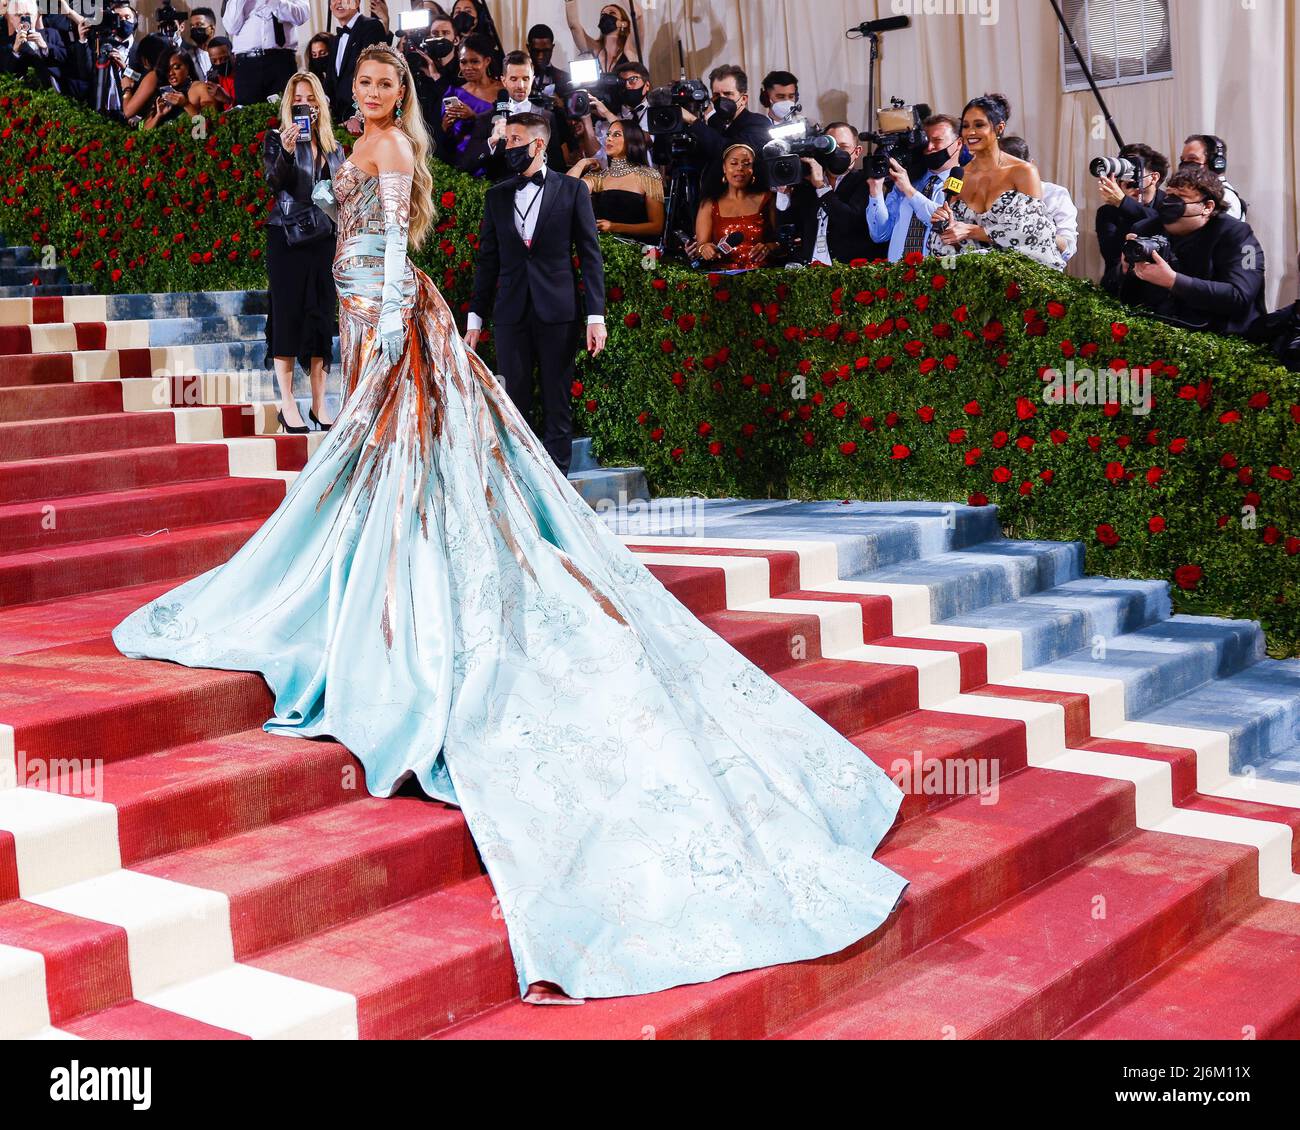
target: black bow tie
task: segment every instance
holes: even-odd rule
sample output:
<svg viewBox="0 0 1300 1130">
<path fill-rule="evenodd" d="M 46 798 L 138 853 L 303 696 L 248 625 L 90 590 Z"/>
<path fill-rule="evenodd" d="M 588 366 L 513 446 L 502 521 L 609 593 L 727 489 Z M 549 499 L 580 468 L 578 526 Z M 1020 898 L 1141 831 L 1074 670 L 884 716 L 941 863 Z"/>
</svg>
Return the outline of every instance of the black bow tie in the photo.
<svg viewBox="0 0 1300 1130">
<path fill-rule="evenodd" d="M 520 174 L 517 178 L 516 188 L 521 188 L 530 183 L 540 186 L 544 185 L 545 177 L 545 170 L 541 170 L 531 175 Z"/>
</svg>

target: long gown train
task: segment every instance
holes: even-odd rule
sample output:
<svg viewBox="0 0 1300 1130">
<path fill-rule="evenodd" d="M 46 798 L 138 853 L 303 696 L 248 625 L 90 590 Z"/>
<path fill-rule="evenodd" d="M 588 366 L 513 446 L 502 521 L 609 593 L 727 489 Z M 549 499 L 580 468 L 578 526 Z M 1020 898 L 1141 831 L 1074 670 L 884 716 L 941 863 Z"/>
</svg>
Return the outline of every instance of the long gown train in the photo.
<svg viewBox="0 0 1300 1130">
<path fill-rule="evenodd" d="M 340 740 L 363 763 L 369 792 L 386 797 L 413 775 L 427 795 L 461 807 L 493 885 L 509 934 L 521 995 L 533 982 L 551 982 L 576 999 L 644 993 L 737 971 L 833 954 L 875 930 L 895 908 L 907 883 L 871 857 L 900 805 L 900 790 L 857 748 L 691 615 L 632 555 L 572 489 L 490 371 L 462 343 L 447 305 L 428 277 L 405 261 L 402 294 L 409 333 L 397 367 L 386 365 L 377 343 L 385 231 L 407 223 L 410 177 L 366 174 L 348 162 L 334 180 L 340 211 L 336 264 L 346 399 L 335 426 L 264 526 L 230 560 L 134 611 L 112 633 L 123 654 L 199 667 L 261 672 L 275 696 L 269 733 Z"/>
</svg>

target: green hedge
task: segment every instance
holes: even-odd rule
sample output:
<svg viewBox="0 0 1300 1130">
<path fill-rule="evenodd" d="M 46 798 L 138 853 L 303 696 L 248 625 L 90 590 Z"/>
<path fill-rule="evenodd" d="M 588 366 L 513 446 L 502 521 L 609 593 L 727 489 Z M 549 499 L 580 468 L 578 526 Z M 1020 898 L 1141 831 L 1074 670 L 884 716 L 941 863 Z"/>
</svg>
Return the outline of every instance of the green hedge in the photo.
<svg viewBox="0 0 1300 1130">
<path fill-rule="evenodd" d="M 599 362 L 582 361 L 574 389 L 576 417 L 605 463 L 640 463 L 658 493 L 716 496 L 942 500 L 997 505 L 1009 534 L 1084 541 L 1090 570 L 1103 574 L 1166 579 L 1180 611 L 1259 618 L 1276 654 L 1294 654 L 1300 644 L 1300 506 L 1292 470 L 1299 468 L 1300 378 L 1238 341 L 1187 333 L 1129 314 L 1096 288 L 1012 255 L 710 277 L 654 262 L 628 243 L 605 239 L 611 349 Z M 260 175 L 260 139 L 272 114 L 257 107 L 211 118 L 197 139 L 190 123 L 149 134 L 123 131 L 60 97 L 0 84 L 0 225 L 12 239 L 53 246 L 72 276 L 107 292 L 262 288 L 261 227 L 269 196 Z M 462 311 L 469 291 L 483 184 L 439 166 L 440 228 L 415 258 Z M 1154 393 L 1150 414 L 1137 416 L 1127 406 L 1052 402 L 1041 374 L 1071 362 L 1091 369 L 1148 368 Z"/>
</svg>

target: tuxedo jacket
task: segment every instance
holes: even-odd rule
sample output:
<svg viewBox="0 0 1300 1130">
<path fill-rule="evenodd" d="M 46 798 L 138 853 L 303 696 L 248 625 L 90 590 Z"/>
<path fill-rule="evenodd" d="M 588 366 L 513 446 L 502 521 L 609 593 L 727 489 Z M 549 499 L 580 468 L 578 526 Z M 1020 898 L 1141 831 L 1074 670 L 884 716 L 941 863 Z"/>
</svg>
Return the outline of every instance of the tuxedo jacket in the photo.
<svg viewBox="0 0 1300 1130">
<path fill-rule="evenodd" d="M 532 316 L 544 324 L 572 323 L 585 311 L 586 316 L 605 314 L 604 272 L 590 192 L 580 180 L 552 170 L 547 170 L 531 247 L 526 246 L 515 225 L 516 177 L 493 186 L 486 192 L 471 311 L 498 324 L 518 324 L 526 318 L 531 298 Z M 580 258 L 584 296 L 578 294 L 578 277 L 573 264 L 574 252 Z"/>
<path fill-rule="evenodd" d="M 381 21 L 377 18 L 359 15 L 348 35 L 348 40 L 340 63 L 335 69 L 335 85 L 331 103 L 331 112 L 335 122 L 340 123 L 353 116 L 353 81 L 359 56 L 365 47 L 387 41 L 389 37 Z M 335 58 L 333 51 L 329 57 L 333 67 Z M 336 36 L 341 32 L 341 28 L 335 28 L 334 32 Z"/>
<path fill-rule="evenodd" d="M 828 217 L 827 239 L 831 257 L 835 262 L 848 263 L 860 259 L 870 260 L 886 257 L 888 247 L 872 240 L 867 226 L 866 211 L 871 197 L 866 173 L 859 169 L 843 175 L 831 192 L 820 198 L 810 182 L 805 179 L 793 188 L 790 208 L 777 214 L 778 224 L 789 222 L 797 227 L 803 240 L 800 259 L 805 262 L 810 261 L 814 252 L 819 224 L 819 213 L 824 206 Z"/>
</svg>

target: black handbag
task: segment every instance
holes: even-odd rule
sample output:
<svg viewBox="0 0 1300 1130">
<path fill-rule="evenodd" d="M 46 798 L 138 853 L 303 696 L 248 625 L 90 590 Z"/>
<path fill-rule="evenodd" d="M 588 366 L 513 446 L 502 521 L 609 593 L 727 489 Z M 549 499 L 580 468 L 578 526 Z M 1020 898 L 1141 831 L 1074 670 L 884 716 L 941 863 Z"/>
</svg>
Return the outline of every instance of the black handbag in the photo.
<svg viewBox="0 0 1300 1130">
<path fill-rule="evenodd" d="M 284 214 L 283 230 L 286 242 L 290 247 L 300 247 L 333 236 L 335 231 L 334 222 L 318 207 L 312 203 L 311 196 L 316 180 L 315 169 L 312 165 L 310 144 L 296 147 L 295 158 L 298 174 L 295 180 L 294 201 L 302 206 Z"/>
</svg>

